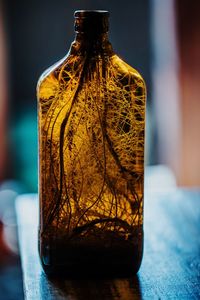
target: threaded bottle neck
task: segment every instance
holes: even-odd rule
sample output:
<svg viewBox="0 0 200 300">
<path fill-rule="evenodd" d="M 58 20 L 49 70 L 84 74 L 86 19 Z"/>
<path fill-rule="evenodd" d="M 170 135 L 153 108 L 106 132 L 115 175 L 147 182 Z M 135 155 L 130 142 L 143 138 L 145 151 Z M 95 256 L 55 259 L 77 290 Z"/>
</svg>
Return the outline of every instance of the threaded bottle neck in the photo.
<svg viewBox="0 0 200 300">
<path fill-rule="evenodd" d="M 98 54 L 107 55 L 111 55 L 113 52 L 112 47 L 108 40 L 108 33 L 109 25 L 108 21 L 109 13 L 108 11 L 97 11 L 79 10 L 74 13 L 75 19 L 75 29 L 76 35 L 75 40 L 71 47 L 70 53 L 77 54 L 84 54 L 86 53 L 90 55 L 100 55 Z"/>
</svg>

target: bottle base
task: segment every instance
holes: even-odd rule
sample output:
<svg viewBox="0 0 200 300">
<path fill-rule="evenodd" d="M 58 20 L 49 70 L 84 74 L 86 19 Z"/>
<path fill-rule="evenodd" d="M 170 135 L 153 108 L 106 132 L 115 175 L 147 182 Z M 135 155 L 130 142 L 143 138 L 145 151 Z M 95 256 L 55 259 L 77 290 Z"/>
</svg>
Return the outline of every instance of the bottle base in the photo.
<svg viewBox="0 0 200 300">
<path fill-rule="evenodd" d="M 134 276 L 138 271 L 140 266 L 139 262 L 137 266 L 130 267 L 130 265 L 116 266 L 111 265 L 109 269 L 107 267 L 101 266 L 97 266 L 93 268 L 89 266 L 80 266 L 72 265 L 74 266 L 66 265 L 51 265 L 44 265 L 42 262 L 42 266 L 45 273 L 49 278 L 59 277 L 63 277 L 72 279 L 91 278 L 125 278 Z"/>
<path fill-rule="evenodd" d="M 99 248 L 77 247 L 60 247 L 57 245 L 52 248 L 48 245 L 40 244 L 40 257 L 42 266 L 44 271 L 48 277 L 60 277 L 76 278 L 111 277 L 119 278 L 120 277 L 130 277 L 136 274 L 140 268 L 143 252 L 143 243 L 141 238 L 140 243 L 128 248 L 124 247 L 113 247 L 107 248 L 103 247 Z"/>
</svg>

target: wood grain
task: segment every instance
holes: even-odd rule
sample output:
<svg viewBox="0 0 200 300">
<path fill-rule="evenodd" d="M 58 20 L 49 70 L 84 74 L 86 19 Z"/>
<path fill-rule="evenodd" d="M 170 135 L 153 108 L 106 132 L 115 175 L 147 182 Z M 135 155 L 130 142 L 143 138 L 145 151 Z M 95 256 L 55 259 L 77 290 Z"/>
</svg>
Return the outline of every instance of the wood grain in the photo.
<svg viewBox="0 0 200 300">
<path fill-rule="evenodd" d="M 37 248 L 38 195 L 27 194 L 18 197 L 16 203 L 19 240 L 22 264 L 24 285 L 25 298 L 29 300 L 49 299 L 56 300 L 65 299 L 70 300 L 81 299 L 88 300 L 93 299 L 97 300 L 118 299 L 126 300 L 133 299 L 200 299 L 200 191 L 172 189 L 171 191 L 159 192 L 147 189 L 145 203 L 145 222 L 144 227 L 145 237 L 143 262 L 138 275 L 132 278 L 116 279 L 101 279 L 65 280 L 60 279 L 48 280 L 41 268 Z"/>
</svg>

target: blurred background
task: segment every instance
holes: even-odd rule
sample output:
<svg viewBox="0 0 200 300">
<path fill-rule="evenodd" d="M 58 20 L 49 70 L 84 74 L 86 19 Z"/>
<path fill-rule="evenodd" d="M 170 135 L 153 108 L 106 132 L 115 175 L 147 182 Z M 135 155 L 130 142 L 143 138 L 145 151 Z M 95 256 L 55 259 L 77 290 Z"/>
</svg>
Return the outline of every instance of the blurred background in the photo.
<svg viewBox="0 0 200 300">
<path fill-rule="evenodd" d="M 108 0 L 79 0 L 75 1 L 31 0 L 0 0 L 0 153 L 0 287 L 10 299 L 22 299 L 21 271 L 19 265 L 14 206 L 14 200 L 18 194 L 26 192 L 33 193 L 37 192 L 37 117 L 36 86 L 38 78 L 43 71 L 66 54 L 74 38 L 73 19 L 73 12 L 78 9 L 102 9 L 110 11 L 110 40 L 116 53 L 141 73 L 146 81 L 148 94 L 147 109 L 146 144 L 146 165 L 161 165 L 173 182 L 179 186 L 190 187 L 200 187 L 200 157 L 199 153 L 200 145 L 200 49 L 200 2 L 196 0 L 191 1 L 183 0 L 126 0 L 122 1 Z M 8 278 L 13 280 L 14 285 L 8 285 Z M 156 178 L 153 184 L 161 186 Z"/>
</svg>

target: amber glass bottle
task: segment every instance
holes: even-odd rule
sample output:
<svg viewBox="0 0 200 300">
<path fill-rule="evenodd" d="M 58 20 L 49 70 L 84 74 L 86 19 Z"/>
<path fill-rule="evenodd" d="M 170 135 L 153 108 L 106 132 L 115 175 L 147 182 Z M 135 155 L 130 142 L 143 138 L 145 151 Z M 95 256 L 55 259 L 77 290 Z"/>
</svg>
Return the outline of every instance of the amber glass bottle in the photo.
<svg viewBox="0 0 200 300">
<path fill-rule="evenodd" d="M 39 188 L 40 210 L 39 249 L 41 260 L 44 270 L 48 273 L 61 272 L 78 275 L 87 273 L 119 275 L 125 273 L 137 273 L 141 262 L 143 247 L 143 203 L 145 103 L 146 98 L 144 81 L 138 72 L 127 64 L 114 53 L 108 38 L 108 11 L 75 11 L 75 25 L 76 37 L 67 55 L 60 61 L 47 70 L 40 78 L 37 86 L 38 104 L 39 139 Z"/>
</svg>

